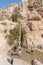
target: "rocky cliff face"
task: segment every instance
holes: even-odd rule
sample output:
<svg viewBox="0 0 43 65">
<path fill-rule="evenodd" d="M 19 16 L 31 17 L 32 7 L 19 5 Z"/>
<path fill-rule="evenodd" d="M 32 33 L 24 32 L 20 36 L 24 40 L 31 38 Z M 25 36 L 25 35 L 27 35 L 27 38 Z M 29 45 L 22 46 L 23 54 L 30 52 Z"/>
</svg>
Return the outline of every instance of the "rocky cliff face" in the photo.
<svg viewBox="0 0 43 65">
<path fill-rule="evenodd" d="M 19 5 L 17 4 L 13 4 L 13 3 L 3 8 L 0 8 L 0 20 L 9 19 L 13 12 L 14 11 L 16 10 L 14 9 L 18 9 Z"/>
<path fill-rule="evenodd" d="M 10 46 L 6 43 L 8 43 L 6 38 L 5 38 L 8 33 L 9 35 L 9 30 L 14 28 L 17 24 L 18 23 L 13 23 L 13 22 L 6 19 L 7 20 L 0 21 L 0 53 L 7 53 L 7 52 L 10 48 Z"/>
<path fill-rule="evenodd" d="M 23 2 L 22 16 L 23 16 L 22 22 L 24 23 L 24 28 L 27 33 L 26 33 L 26 40 L 28 45 L 28 49 L 29 47 L 37 47 L 37 48 L 43 49 L 43 5 L 37 8 L 35 8 L 34 6 L 32 8 L 31 5 L 34 3 L 35 0 L 34 1 L 32 0 L 32 1 L 30 0 L 30 3 L 33 3 L 29 6 L 28 0 L 22 0 Z M 40 5 L 39 3 L 38 5 Z M 26 44 L 26 42 L 25 43 Z M 38 0 L 37 0 L 38 1 Z M 43 1 L 42 2 L 43 2 Z M 36 4 L 37 5 L 37 4 Z M 29 6 L 29 7 L 28 6 Z M 23 25 L 23 24 L 22 25 Z M 25 40 L 24 40 L 25 41 Z"/>
<path fill-rule="evenodd" d="M 36 2 L 36 0 L 22 0 L 22 2 L 20 4 L 11 4 L 11 5 L 9 5 L 6 7 L 2 9 L 0 9 L 0 18 L 2 21 L 3 19 L 9 19 L 12 14 L 13 13 L 15 12 L 15 9 L 17 9 L 22 17 L 20 20 L 20 23 L 21 23 L 22 27 L 25 30 L 26 34 L 25 34 L 24 41 L 23 41 L 25 45 L 27 43 L 28 44 L 28 49 L 29 47 L 35 47 L 36 48 L 37 47 L 37 48 L 43 49 L 43 4 L 40 7 L 38 5 L 40 5 L 40 4 L 37 5 L 37 3 L 35 4 L 35 6 L 32 5 Z M 35 7 L 37 5 L 37 7 Z M 26 39 L 25 39 L 26 36 Z M 42 1 L 43 2 L 43 0 Z M 38 0 L 37 0 L 38 1 Z M 30 5 L 29 5 L 30 4 Z"/>
</svg>

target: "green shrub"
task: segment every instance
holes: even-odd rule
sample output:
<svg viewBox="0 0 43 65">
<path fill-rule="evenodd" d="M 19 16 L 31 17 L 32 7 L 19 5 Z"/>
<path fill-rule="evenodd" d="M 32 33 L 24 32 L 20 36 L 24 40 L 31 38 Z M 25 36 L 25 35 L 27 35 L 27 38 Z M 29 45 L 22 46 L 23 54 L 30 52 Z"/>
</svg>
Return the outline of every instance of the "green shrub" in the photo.
<svg viewBox="0 0 43 65">
<path fill-rule="evenodd" d="M 13 29 L 9 30 L 10 34 L 13 34 L 17 39 L 18 37 L 20 33 L 19 34 L 20 30 L 20 29 L 18 25 L 15 25 L 17 26 Z"/>
<path fill-rule="evenodd" d="M 13 22 L 17 22 L 18 16 L 18 14 L 16 13 L 11 15 L 13 16 L 11 17 Z"/>
<path fill-rule="evenodd" d="M 13 22 L 17 22 L 19 20 L 17 19 L 21 17 L 19 13 L 17 12 L 14 13 L 14 15 L 13 13 L 11 17 Z"/>
<path fill-rule="evenodd" d="M 8 39 L 7 40 L 8 45 L 11 45 L 9 46 L 13 45 L 15 40 L 16 40 L 16 44 L 18 44 L 19 32 L 20 30 L 18 24 L 14 29 L 10 29 L 9 31 L 9 35 L 7 35 L 4 37 Z"/>
</svg>

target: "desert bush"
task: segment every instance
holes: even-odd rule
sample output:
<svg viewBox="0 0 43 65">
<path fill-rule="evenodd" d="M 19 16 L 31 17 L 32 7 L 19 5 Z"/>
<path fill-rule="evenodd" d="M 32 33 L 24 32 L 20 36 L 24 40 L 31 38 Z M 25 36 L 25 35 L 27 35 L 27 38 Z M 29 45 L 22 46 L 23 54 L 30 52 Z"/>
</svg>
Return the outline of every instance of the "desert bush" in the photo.
<svg viewBox="0 0 43 65">
<path fill-rule="evenodd" d="M 11 35 L 12 33 L 17 39 L 20 33 L 18 32 L 20 32 L 20 28 L 19 25 L 16 25 L 14 29 L 10 29 L 9 31 Z"/>
<path fill-rule="evenodd" d="M 21 17 L 20 16 L 18 12 L 15 12 L 14 15 L 13 13 L 11 17 L 13 22 L 17 22 L 19 20 L 17 19 Z"/>
<path fill-rule="evenodd" d="M 17 27 L 16 25 L 14 29 L 10 29 L 9 32 L 10 33 L 6 35 L 5 38 L 7 38 L 7 44 L 11 46 L 12 45 L 15 43 L 16 40 L 16 44 L 18 44 L 19 32 L 19 26 L 17 24 Z"/>
<path fill-rule="evenodd" d="M 9 35 L 6 35 L 5 39 L 6 38 L 7 38 L 7 42 L 9 45 L 13 45 L 16 39 L 17 43 L 16 42 L 17 46 L 19 42 L 20 30 L 20 26 L 18 24 L 13 28 L 15 29 L 10 29 L 9 31 Z M 25 31 L 22 30 L 21 33 L 21 45 L 22 47 L 23 35 L 25 35 Z"/>
</svg>

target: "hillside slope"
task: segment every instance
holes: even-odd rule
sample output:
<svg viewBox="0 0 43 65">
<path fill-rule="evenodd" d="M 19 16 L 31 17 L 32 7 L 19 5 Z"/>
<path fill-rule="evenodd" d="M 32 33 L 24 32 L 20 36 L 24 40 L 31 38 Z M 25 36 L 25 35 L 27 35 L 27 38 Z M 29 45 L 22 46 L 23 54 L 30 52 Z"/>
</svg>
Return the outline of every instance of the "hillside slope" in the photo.
<svg viewBox="0 0 43 65">
<path fill-rule="evenodd" d="M 28 49 L 29 47 L 37 47 L 37 48 L 40 48 L 43 49 L 43 6 L 39 7 L 37 9 L 35 7 L 31 7 L 35 0 L 33 0 L 33 2 L 32 1 L 28 2 L 28 0 L 22 0 L 22 3 L 19 3 L 19 4 L 11 4 L 6 7 L 0 9 L 0 20 L 5 20 L 5 19 L 9 19 L 11 21 L 11 18 L 10 17 L 12 14 L 15 13 L 15 10 L 18 10 L 20 14 L 23 17 L 20 19 L 20 23 L 21 23 L 22 27 L 23 30 L 25 30 L 26 33 L 24 38 L 23 44 L 25 45 L 27 43 L 28 44 Z M 33 3 L 30 6 L 29 3 Z M 8 26 L 9 26 L 9 23 L 8 23 Z M 25 37 L 26 37 L 26 40 L 25 40 Z M 1 27 L 0 28 L 1 29 Z M 6 22 L 6 21 L 5 21 Z M 3 26 L 3 25 L 2 25 Z M 4 28 L 4 27 L 3 27 Z M 7 27 L 6 28 L 7 28 Z M 0 33 L 1 34 L 1 33 Z M 3 42 L 2 43 L 3 43 Z"/>
</svg>

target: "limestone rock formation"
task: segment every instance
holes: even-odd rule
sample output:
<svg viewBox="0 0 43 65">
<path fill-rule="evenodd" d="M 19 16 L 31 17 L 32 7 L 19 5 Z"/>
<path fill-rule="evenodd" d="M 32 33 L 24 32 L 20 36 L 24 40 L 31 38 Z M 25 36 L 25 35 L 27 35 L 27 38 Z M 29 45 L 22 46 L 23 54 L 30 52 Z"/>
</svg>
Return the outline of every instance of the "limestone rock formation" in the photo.
<svg viewBox="0 0 43 65">
<path fill-rule="evenodd" d="M 10 47 L 7 43 L 7 39 L 5 37 L 8 33 L 9 35 L 9 30 L 14 28 L 17 24 L 18 23 L 13 23 L 12 21 L 6 20 L 2 20 L 4 21 L 0 21 L 0 54 L 2 52 L 6 52 L 7 54 L 7 52 L 10 48 Z M 6 31 L 6 32 L 5 33 L 5 31 Z"/>
<path fill-rule="evenodd" d="M 22 17 L 20 20 L 20 23 L 21 23 L 22 27 L 25 30 L 26 33 L 25 35 L 26 35 L 26 40 L 24 39 L 24 41 L 26 45 L 26 42 L 25 41 L 27 41 L 27 44 L 28 44 L 28 49 L 30 47 L 31 48 L 32 47 L 36 48 L 36 47 L 41 49 L 43 49 L 43 0 L 39 0 L 41 1 L 40 4 L 38 0 L 22 0 L 22 2 L 18 4 L 11 4 L 6 7 L 3 8 L 0 8 L 0 20 L 3 20 L 3 19 L 9 19 L 10 18 L 11 19 L 10 17 L 15 11 L 17 9 Z M 40 5 L 41 2 L 42 2 L 42 4 Z M 36 5 L 37 5 L 37 8 Z M 38 3 L 37 2 L 38 1 Z M 35 3 L 35 4 L 34 4 Z M 39 3 L 39 4 L 38 4 Z M 38 4 L 38 5 L 37 4 Z M 39 5 L 39 6 L 38 6 Z"/>
<path fill-rule="evenodd" d="M 33 1 L 34 0 L 30 0 L 30 3 L 33 3 L 30 5 L 30 7 L 28 7 L 29 3 L 28 4 L 29 0 L 21 0 L 23 1 L 22 5 L 23 3 L 23 5 L 22 9 L 23 7 L 22 12 L 22 16 L 24 16 L 24 19 L 23 17 L 22 21 L 24 24 L 24 28 L 27 33 L 26 34 L 27 40 L 28 48 L 31 47 L 36 47 L 40 49 L 43 49 L 43 37 L 40 35 L 43 35 L 43 6 L 36 8 L 36 10 L 33 6 L 33 10 L 30 11 L 29 8 L 31 8 L 31 5 L 33 4 L 35 0 Z M 28 24 L 32 23 L 31 24 L 31 25 Z M 43 1 L 42 0 L 42 2 L 43 2 Z M 23 24 L 22 23 L 22 25 L 23 25 Z M 28 27 L 28 25 L 29 25 L 29 26 Z M 24 39 L 24 41 L 25 41 L 25 40 Z"/>
</svg>

